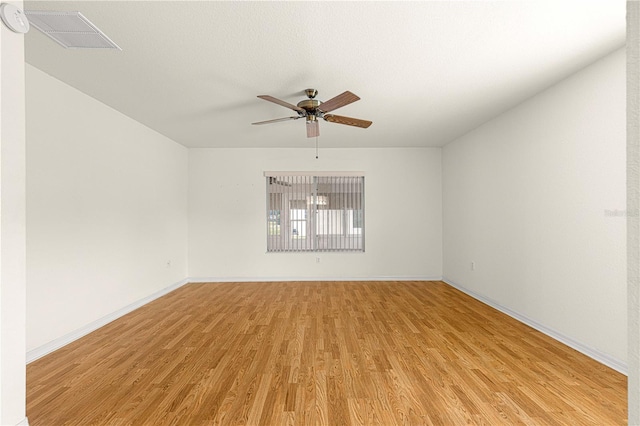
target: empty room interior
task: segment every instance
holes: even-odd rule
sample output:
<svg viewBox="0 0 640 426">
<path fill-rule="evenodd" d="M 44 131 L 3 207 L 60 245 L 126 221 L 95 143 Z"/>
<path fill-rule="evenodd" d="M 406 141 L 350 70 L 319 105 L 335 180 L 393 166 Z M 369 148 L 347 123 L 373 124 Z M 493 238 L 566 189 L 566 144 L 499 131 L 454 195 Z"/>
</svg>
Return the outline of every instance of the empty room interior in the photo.
<svg viewBox="0 0 640 426">
<path fill-rule="evenodd" d="M 628 4 L 619 1 L 585 2 L 364 2 L 12 1 L 31 26 L 25 35 L 1 25 L 1 247 L 0 425 L 72 425 L 497 424 L 633 425 L 627 396 L 638 390 L 630 372 L 627 278 L 627 152 Z"/>
</svg>

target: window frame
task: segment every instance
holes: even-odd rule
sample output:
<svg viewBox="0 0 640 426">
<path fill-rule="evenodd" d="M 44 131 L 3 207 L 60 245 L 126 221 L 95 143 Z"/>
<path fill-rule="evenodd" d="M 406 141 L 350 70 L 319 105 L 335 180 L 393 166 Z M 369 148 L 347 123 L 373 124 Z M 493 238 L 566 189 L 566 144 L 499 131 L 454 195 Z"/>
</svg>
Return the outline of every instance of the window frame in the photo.
<svg viewBox="0 0 640 426">
<path fill-rule="evenodd" d="M 266 253 L 318 253 L 322 252 L 341 253 L 365 253 L 365 174 L 361 172 L 264 172 L 266 187 Z M 298 187 L 291 191 L 274 191 L 269 187 L 277 182 L 284 186 L 289 183 Z M 292 235 L 292 224 L 297 223 L 306 227 L 301 238 Z M 291 219 L 292 210 L 302 210 L 307 212 L 299 218 Z M 326 211 L 324 222 L 325 230 L 320 232 L 320 211 Z M 273 215 L 279 220 L 279 233 L 272 232 L 274 224 Z M 318 208 L 330 202 L 337 203 L 337 208 L 329 209 Z M 330 233 L 334 227 L 339 227 L 341 233 Z M 318 189 L 322 185 L 329 185 L 329 194 L 326 188 Z M 301 209 L 300 201 L 306 204 L 306 209 Z M 345 185 L 345 191 L 340 191 L 340 185 Z M 317 203 L 321 196 L 325 203 Z M 333 190 L 337 184 L 339 190 Z M 354 224 L 361 225 L 355 228 Z M 292 200 L 291 195 L 296 195 Z M 309 199 L 315 200 L 309 203 Z M 340 182 L 341 177 L 344 181 Z"/>
</svg>

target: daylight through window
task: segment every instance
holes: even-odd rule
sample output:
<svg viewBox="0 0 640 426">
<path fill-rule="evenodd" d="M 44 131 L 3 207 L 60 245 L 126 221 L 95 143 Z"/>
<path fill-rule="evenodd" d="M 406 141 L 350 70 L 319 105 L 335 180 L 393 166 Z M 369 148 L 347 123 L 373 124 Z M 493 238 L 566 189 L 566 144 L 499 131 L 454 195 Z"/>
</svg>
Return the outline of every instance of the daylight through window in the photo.
<svg viewBox="0 0 640 426">
<path fill-rule="evenodd" d="M 364 175 L 328 176 L 271 174 L 265 173 L 267 197 L 267 252 L 338 251 L 364 251 Z"/>
</svg>

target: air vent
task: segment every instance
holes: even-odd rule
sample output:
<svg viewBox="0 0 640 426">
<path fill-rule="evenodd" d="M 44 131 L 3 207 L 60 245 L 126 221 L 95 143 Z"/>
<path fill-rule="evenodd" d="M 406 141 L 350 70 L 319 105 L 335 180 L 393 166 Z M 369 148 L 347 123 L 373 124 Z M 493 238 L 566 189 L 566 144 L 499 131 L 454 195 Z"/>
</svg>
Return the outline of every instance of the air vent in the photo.
<svg viewBox="0 0 640 426">
<path fill-rule="evenodd" d="M 79 12 L 27 10 L 25 14 L 29 20 L 30 24 L 65 48 L 115 49 L 122 50 L 122 49 Z"/>
</svg>

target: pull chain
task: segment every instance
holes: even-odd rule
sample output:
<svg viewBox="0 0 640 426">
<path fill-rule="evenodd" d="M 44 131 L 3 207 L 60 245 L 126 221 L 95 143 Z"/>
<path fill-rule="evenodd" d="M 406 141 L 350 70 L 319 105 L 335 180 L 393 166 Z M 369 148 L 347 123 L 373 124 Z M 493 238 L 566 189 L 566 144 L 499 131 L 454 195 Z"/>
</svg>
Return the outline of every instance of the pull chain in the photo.
<svg viewBox="0 0 640 426">
<path fill-rule="evenodd" d="M 316 139 L 315 143 L 316 141 L 316 159 L 318 159 L 319 158 L 318 153 L 318 137 L 317 134 L 315 139 Z"/>
</svg>

